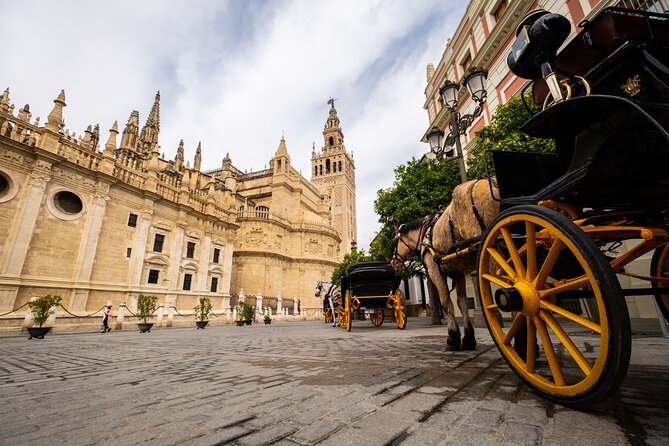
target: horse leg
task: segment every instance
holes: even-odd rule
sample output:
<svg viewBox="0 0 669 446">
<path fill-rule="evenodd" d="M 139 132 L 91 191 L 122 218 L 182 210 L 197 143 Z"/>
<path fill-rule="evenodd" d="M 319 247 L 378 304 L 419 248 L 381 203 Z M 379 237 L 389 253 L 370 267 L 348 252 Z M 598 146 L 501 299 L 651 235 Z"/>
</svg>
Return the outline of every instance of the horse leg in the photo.
<svg viewBox="0 0 669 446">
<path fill-rule="evenodd" d="M 466 293 L 466 278 L 464 272 L 460 271 L 455 274 L 456 289 L 459 309 L 462 314 L 465 327 L 464 330 L 464 336 L 462 342 L 462 350 L 476 350 L 476 343 L 473 324 L 472 323 L 469 314 L 468 301 Z"/>
<path fill-rule="evenodd" d="M 444 316 L 448 332 L 448 336 L 446 350 L 452 350 L 459 351 L 461 346 L 460 331 L 454 316 L 454 310 L 448 289 L 447 278 L 441 272 L 438 265 L 430 257 L 425 263 L 427 267 L 428 274 L 437 290 L 440 298 L 442 311 L 444 312 Z"/>
<path fill-rule="evenodd" d="M 431 318 L 430 325 L 441 325 L 441 317 L 442 311 L 439 297 L 439 293 L 436 287 L 432 281 L 428 275 L 427 280 L 428 294 L 431 311 Z"/>
<path fill-rule="evenodd" d="M 332 314 L 332 319 L 333 327 L 337 327 L 337 319 L 334 307 L 334 305 L 332 297 L 330 296 L 328 299 Z"/>
</svg>

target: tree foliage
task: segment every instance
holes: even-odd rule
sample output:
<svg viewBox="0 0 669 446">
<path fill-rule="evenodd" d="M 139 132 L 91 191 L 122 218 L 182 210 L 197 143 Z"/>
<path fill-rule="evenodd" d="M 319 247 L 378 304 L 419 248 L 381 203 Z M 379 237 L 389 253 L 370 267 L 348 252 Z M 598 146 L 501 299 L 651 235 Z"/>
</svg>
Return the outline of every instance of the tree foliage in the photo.
<svg viewBox="0 0 669 446">
<path fill-rule="evenodd" d="M 335 269 L 332 274 L 331 279 L 331 283 L 338 284 L 340 283 L 342 277 L 347 273 L 349 268 L 353 265 L 360 262 L 374 260 L 366 254 L 364 250 L 354 251 L 350 252 L 345 255 L 343 260 Z"/>
<path fill-rule="evenodd" d="M 392 258 L 391 242 L 394 235 L 393 226 L 385 226 L 384 225 L 370 245 L 370 250 L 369 255 L 373 260 L 389 262 Z"/>
<path fill-rule="evenodd" d="M 392 188 L 378 190 L 374 208 L 379 218 L 379 222 L 385 227 L 392 227 L 395 223 L 399 224 L 411 221 L 436 211 L 440 205 L 446 205 L 450 202 L 452 191 L 459 182 L 458 166 L 456 162 L 420 161 L 414 158 L 405 164 L 398 166 L 395 170 L 395 179 Z"/>
<path fill-rule="evenodd" d="M 548 153 L 554 151 L 554 143 L 552 139 L 544 139 L 531 137 L 522 132 L 520 128 L 532 115 L 531 111 L 526 108 L 520 96 L 514 96 L 506 103 L 497 107 L 492 117 L 492 123 L 475 131 L 475 145 L 470 151 L 471 158 L 468 162 L 468 178 L 472 179 L 482 177 L 488 174 L 485 163 L 485 151 L 491 150 Z M 490 174 L 495 174 L 490 164 Z"/>
</svg>

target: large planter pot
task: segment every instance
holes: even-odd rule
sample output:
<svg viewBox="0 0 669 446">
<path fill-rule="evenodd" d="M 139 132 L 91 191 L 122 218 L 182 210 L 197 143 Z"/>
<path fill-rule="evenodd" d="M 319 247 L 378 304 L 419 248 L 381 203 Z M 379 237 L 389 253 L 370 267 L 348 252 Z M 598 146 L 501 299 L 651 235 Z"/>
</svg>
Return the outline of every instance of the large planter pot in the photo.
<svg viewBox="0 0 669 446">
<path fill-rule="evenodd" d="M 237 320 L 236 323 L 237 326 L 241 326 L 245 325 L 245 321 L 243 320 Z"/>
<path fill-rule="evenodd" d="M 202 321 L 196 321 L 197 330 L 198 329 L 205 329 L 209 321 L 208 320 L 204 320 Z"/>
<path fill-rule="evenodd" d="M 51 331 L 52 327 L 31 327 L 27 328 L 29 335 L 29 339 L 35 338 L 39 339 L 43 339 L 46 334 Z"/>
<path fill-rule="evenodd" d="M 244 321 L 246 325 L 250 325 L 252 324 L 252 320 L 250 319 Z"/>
<path fill-rule="evenodd" d="M 265 319 L 264 322 L 266 324 L 271 324 L 271 319 Z"/>
<path fill-rule="evenodd" d="M 137 323 L 140 333 L 150 332 L 151 327 L 152 329 L 153 324 L 154 323 Z"/>
</svg>

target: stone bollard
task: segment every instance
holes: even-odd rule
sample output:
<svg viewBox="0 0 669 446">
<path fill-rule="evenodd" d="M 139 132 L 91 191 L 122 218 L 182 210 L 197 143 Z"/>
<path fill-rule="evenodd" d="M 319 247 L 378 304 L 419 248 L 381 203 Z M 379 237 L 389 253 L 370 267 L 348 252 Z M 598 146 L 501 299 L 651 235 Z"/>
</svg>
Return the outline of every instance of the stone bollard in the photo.
<svg viewBox="0 0 669 446">
<path fill-rule="evenodd" d="M 164 308 L 164 303 L 163 305 L 162 303 L 158 305 L 157 311 L 157 315 L 155 325 L 156 329 L 161 327 L 163 322 Z"/>
<path fill-rule="evenodd" d="M 237 320 L 238 312 L 237 308 L 235 307 L 236 308 L 232 308 L 232 319 L 233 321 Z"/>
<path fill-rule="evenodd" d="M 229 295 L 225 295 L 222 300 L 222 304 L 221 311 L 225 312 L 227 310 L 230 308 L 230 301 L 231 299 Z"/>
<path fill-rule="evenodd" d="M 279 294 L 277 297 L 277 308 L 276 313 L 277 315 L 281 315 L 283 314 L 282 303 L 282 299 Z"/>
<path fill-rule="evenodd" d="M 170 303 L 168 311 L 168 315 L 167 320 L 166 327 L 172 327 L 173 323 L 174 315 L 175 311 L 175 307 L 174 303 Z"/>
<path fill-rule="evenodd" d="M 27 329 L 27 328 L 32 326 L 34 314 L 33 315 L 32 309 L 31 311 L 29 306 L 27 311 L 23 322 L 22 330 Z M 36 296 L 34 296 L 30 298 L 31 302 L 36 300 L 40 297 Z"/>
<path fill-rule="evenodd" d="M 115 329 L 115 330 L 120 331 L 123 327 L 124 317 L 126 309 L 126 302 L 124 301 L 119 304 L 119 306 L 118 313 L 116 318 Z"/>
<path fill-rule="evenodd" d="M 293 310 L 293 314 L 294 316 L 298 316 L 299 314 L 299 300 L 296 298 L 293 299 L 294 303 Z"/>
<path fill-rule="evenodd" d="M 255 318 L 257 322 L 257 316 L 258 314 L 262 314 L 263 310 L 262 304 L 263 298 L 263 297 L 260 291 L 259 291 L 256 296 L 256 305 Z"/>
</svg>

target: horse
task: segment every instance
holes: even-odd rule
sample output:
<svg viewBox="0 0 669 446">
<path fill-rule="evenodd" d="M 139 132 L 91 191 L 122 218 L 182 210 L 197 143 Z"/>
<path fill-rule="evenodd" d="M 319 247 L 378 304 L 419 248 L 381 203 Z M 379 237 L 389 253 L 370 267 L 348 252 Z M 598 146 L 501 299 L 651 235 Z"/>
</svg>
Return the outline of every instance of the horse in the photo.
<svg viewBox="0 0 669 446">
<path fill-rule="evenodd" d="M 336 328 L 337 325 L 337 317 L 336 309 L 341 301 L 341 290 L 339 285 L 321 281 L 318 281 L 314 293 L 316 297 L 320 297 L 323 301 L 323 311 L 326 324 L 331 321 Z"/>
<path fill-rule="evenodd" d="M 393 255 L 392 264 L 397 271 L 407 260 L 417 257 L 422 261 L 429 279 L 437 290 L 445 317 L 448 331 L 447 350 L 474 350 L 476 346 L 474 328 L 469 315 L 466 291 L 466 274 L 476 270 L 477 255 L 470 252 L 441 263 L 440 258 L 457 251 L 475 240 L 479 240 L 487 227 L 500 211 L 497 189 L 494 178 L 487 180 L 473 180 L 460 184 L 454 189 L 450 204 L 436 213 L 399 226 L 392 241 Z M 464 337 L 460 340 L 460 329 L 454 316 L 454 310 L 446 278 L 451 278 L 455 285 L 458 306 L 464 318 Z"/>
</svg>

